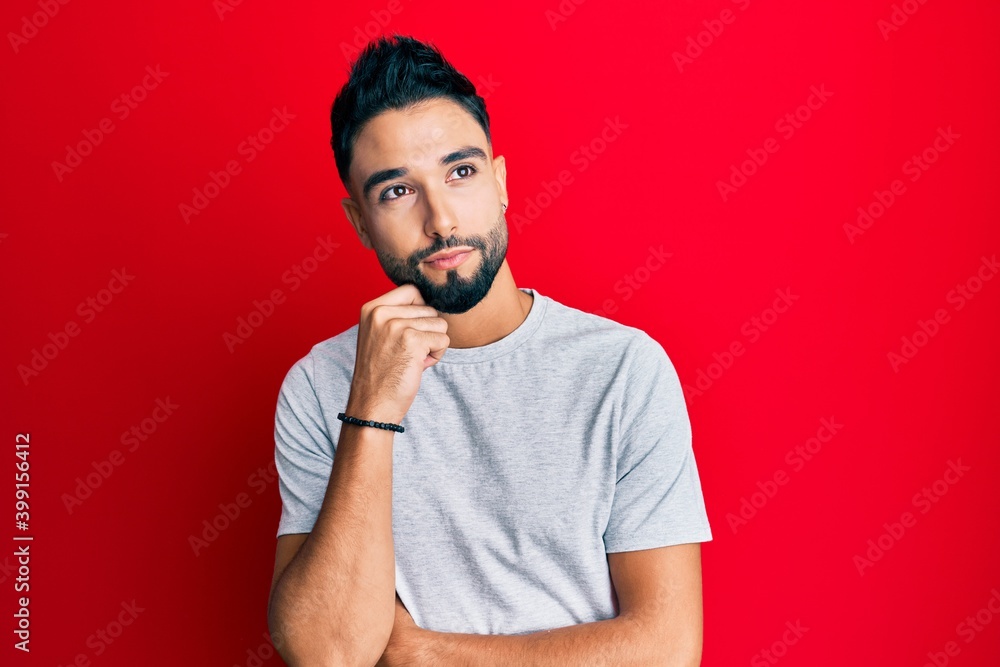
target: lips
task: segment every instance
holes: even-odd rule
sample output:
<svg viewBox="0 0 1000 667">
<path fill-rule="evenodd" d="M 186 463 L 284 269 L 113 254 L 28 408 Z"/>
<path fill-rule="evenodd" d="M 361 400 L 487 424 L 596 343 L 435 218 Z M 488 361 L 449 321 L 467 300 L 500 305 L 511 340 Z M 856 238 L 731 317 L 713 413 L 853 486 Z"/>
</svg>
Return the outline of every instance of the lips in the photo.
<svg viewBox="0 0 1000 667">
<path fill-rule="evenodd" d="M 440 259 L 444 259 L 452 257 L 456 255 L 470 252 L 474 249 L 467 247 L 461 247 L 439 252 L 432 255 L 423 261 L 430 263 Z"/>
<path fill-rule="evenodd" d="M 427 262 L 432 268 L 439 270 L 450 270 L 464 263 L 471 254 L 471 250 L 456 253 L 437 259 Z"/>
</svg>

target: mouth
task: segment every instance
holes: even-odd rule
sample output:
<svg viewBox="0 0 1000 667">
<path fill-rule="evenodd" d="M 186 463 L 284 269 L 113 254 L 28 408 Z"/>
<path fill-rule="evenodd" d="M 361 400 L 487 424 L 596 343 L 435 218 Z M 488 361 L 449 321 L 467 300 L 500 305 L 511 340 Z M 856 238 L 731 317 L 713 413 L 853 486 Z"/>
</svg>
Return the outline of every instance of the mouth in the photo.
<svg viewBox="0 0 1000 667">
<path fill-rule="evenodd" d="M 475 250 L 471 249 L 466 251 L 458 251 L 448 255 L 442 256 L 433 260 L 425 260 L 425 263 L 435 269 L 442 270 L 454 268 L 462 264 L 471 254 Z"/>
</svg>

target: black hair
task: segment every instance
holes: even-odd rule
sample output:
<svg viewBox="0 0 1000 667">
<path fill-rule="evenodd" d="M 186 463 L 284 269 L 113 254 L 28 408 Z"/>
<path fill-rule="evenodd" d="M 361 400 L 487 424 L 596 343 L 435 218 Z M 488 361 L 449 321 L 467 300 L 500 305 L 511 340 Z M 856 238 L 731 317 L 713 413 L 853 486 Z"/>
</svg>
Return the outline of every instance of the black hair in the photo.
<svg viewBox="0 0 1000 667">
<path fill-rule="evenodd" d="M 411 37 L 395 34 L 390 37 L 381 36 L 367 44 L 351 68 L 348 80 L 337 95 L 331 109 L 332 146 L 339 177 L 346 187 L 356 139 L 366 122 L 384 111 L 407 108 L 424 100 L 436 98 L 448 98 L 469 112 L 482 128 L 490 145 L 489 118 L 484 101 L 468 78 L 452 66 L 434 45 L 423 43 Z"/>
</svg>

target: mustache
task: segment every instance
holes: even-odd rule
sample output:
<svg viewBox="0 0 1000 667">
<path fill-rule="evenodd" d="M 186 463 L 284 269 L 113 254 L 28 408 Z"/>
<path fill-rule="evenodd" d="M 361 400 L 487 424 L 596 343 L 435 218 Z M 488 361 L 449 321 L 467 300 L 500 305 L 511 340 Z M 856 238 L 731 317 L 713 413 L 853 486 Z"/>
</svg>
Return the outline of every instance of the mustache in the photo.
<svg viewBox="0 0 1000 667">
<path fill-rule="evenodd" d="M 442 251 L 452 248 L 465 246 L 476 248 L 485 254 L 487 250 L 487 244 L 485 239 L 480 235 L 469 237 L 464 239 L 456 236 L 451 236 L 446 239 L 439 239 L 441 242 L 436 243 L 429 248 L 414 254 L 410 259 L 409 264 L 415 268 L 429 256 Z M 501 224 L 505 219 L 504 210 L 501 211 L 495 224 Z"/>
</svg>

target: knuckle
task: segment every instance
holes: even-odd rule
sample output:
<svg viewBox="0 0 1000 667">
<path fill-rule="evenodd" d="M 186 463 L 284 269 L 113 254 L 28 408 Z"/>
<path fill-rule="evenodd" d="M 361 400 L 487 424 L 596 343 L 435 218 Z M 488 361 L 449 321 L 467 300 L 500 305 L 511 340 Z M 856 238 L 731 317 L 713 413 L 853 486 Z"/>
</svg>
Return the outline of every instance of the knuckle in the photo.
<svg viewBox="0 0 1000 667">
<path fill-rule="evenodd" d="M 378 327 L 387 327 L 398 326 L 397 321 L 399 318 L 394 316 L 392 310 L 388 307 L 384 306 L 380 306 L 372 315 L 373 320 Z"/>
</svg>

